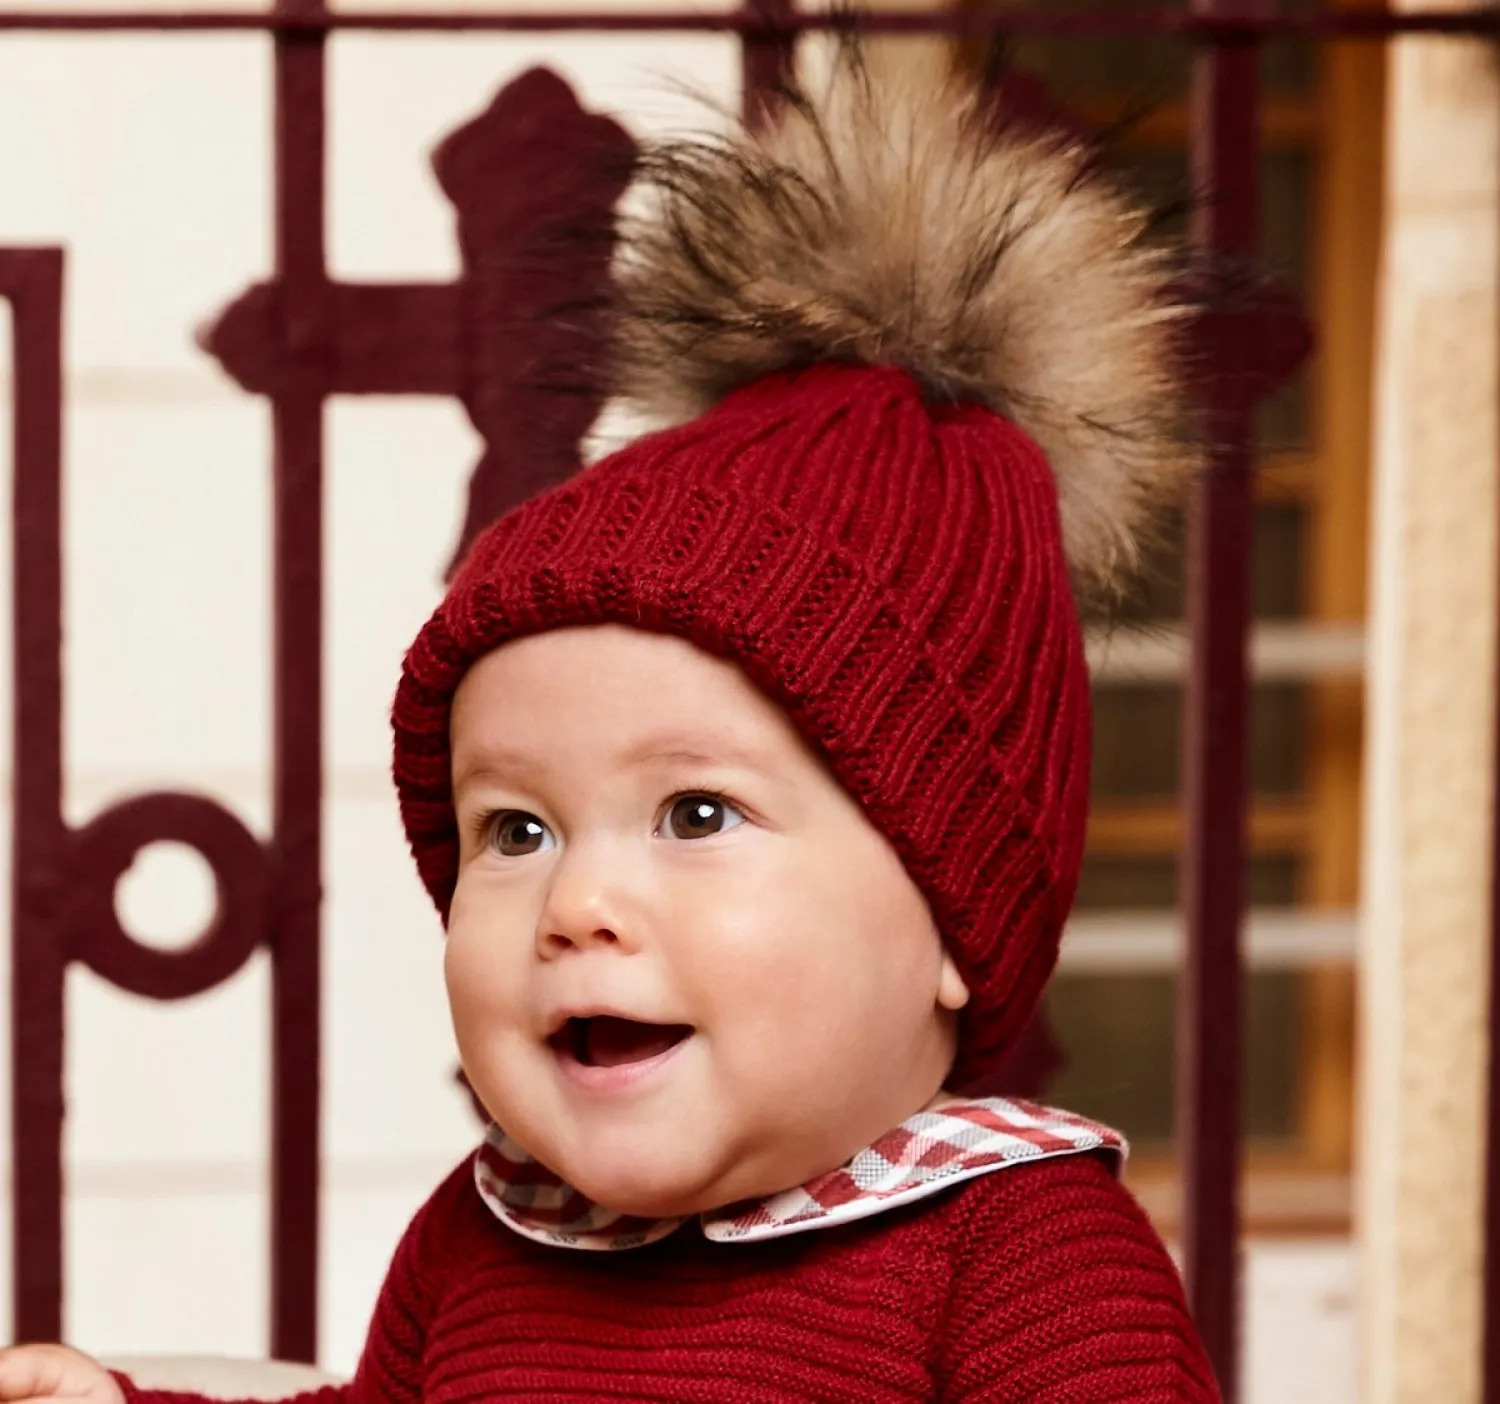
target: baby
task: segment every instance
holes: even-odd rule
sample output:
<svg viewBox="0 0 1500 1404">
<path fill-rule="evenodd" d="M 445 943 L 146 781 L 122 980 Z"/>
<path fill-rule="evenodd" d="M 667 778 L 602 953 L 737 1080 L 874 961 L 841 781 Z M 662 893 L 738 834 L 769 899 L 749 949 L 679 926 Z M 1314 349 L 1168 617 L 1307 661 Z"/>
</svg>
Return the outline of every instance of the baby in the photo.
<svg viewBox="0 0 1500 1404">
<path fill-rule="evenodd" d="M 962 1094 L 997 1066 L 1031 1016 L 1053 965 L 1081 863 L 1089 778 L 1089 694 L 1077 600 L 1118 587 L 1150 507 L 1176 493 L 1192 464 L 1175 366 L 1177 265 L 1148 238 L 1147 221 L 1071 142 L 1006 125 L 976 92 L 877 81 L 851 51 L 816 102 L 793 94 L 771 133 L 669 146 L 646 159 L 644 211 L 625 227 L 619 271 L 618 393 L 662 426 L 492 526 L 409 651 L 394 708 L 394 767 L 407 838 L 447 929 L 446 982 L 463 1066 L 494 1127 L 417 1214 L 395 1253 L 355 1379 L 319 1400 L 394 1401 L 1213 1401 L 1219 1397 L 1167 1252 L 1116 1176 L 1124 1145 L 1111 1130 L 1034 1105 Z M 167 1400 L 59 1345 L 0 1354 L 0 1399 Z"/>
</svg>

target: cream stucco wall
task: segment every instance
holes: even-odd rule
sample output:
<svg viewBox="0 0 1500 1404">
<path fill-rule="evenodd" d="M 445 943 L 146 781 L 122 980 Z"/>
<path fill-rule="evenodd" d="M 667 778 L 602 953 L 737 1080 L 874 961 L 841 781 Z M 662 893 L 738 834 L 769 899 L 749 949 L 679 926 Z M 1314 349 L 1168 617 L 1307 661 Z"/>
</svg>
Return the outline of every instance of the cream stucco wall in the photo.
<svg viewBox="0 0 1500 1404">
<path fill-rule="evenodd" d="M 1497 495 L 1497 188 L 1500 120 L 1493 49 L 1470 42 L 1411 39 L 1391 52 L 1387 224 L 1378 371 L 1363 934 L 1360 1240 L 1365 1404 L 1470 1404 L 1479 1400 L 1480 1254 L 1486 1066 Z"/>
</svg>

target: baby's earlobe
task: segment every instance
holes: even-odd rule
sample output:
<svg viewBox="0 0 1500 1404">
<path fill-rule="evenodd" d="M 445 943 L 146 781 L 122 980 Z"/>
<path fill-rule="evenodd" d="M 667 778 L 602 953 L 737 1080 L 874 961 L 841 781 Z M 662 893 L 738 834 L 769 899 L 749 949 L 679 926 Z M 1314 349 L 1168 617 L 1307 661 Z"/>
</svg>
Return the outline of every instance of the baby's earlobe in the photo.
<svg viewBox="0 0 1500 1404">
<path fill-rule="evenodd" d="M 959 1011 L 969 1002 L 970 991 L 951 956 L 945 952 L 943 956 L 937 995 L 937 1001 L 940 1008 L 951 1011 Z"/>
</svg>

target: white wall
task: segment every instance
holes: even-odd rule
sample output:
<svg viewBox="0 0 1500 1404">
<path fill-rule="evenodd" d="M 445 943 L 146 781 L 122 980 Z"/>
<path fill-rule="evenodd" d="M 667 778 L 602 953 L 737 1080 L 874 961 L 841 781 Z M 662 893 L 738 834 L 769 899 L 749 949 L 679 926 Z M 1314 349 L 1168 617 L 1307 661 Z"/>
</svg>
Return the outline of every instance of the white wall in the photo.
<svg viewBox="0 0 1500 1404">
<path fill-rule="evenodd" d="M 40 241 L 67 245 L 67 813 L 81 823 L 111 799 L 156 785 L 208 790 L 259 829 L 266 823 L 268 739 L 269 448 L 265 405 L 239 394 L 191 344 L 194 326 L 269 268 L 269 45 L 255 37 L 8 37 L 0 48 L 0 245 Z M 438 926 L 406 858 L 388 777 L 386 714 L 402 651 L 435 600 L 479 442 L 456 402 L 343 399 L 328 410 L 325 1201 L 322 1356 L 337 1369 L 351 1367 L 387 1256 L 409 1213 L 475 1135 L 470 1110 L 451 1080 L 453 1057 L 440 984 Z M 68 1334 L 93 1350 L 261 1350 L 265 1344 L 266 967 L 258 959 L 226 988 L 184 1006 L 145 1005 L 75 971 L 68 994 Z M 625 113 L 638 129 L 702 120 L 668 79 L 732 94 L 738 53 L 728 40 L 343 36 L 330 43 L 329 257 L 335 277 L 444 279 L 457 271 L 450 210 L 426 166 L 429 148 L 531 62 L 552 63 L 592 106 Z M 190 936 L 210 899 L 201 865 L 180 853 L 142 862 L 122 898 L 128 916 L 150 933 Z M 9 711 L 7 637 L 0 712 Z M 8 1312 L 9 1277 L 0 1276 L 0 1310 Z"/>
</svg>

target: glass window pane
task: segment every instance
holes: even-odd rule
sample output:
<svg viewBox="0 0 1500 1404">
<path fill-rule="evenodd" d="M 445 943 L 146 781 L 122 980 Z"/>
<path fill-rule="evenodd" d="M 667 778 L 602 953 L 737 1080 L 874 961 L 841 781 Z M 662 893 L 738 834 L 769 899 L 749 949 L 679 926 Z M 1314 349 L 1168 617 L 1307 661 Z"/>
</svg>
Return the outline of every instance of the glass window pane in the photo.
<svg viewBox="0 0 1500 1404">
<path fill-rule="evenodd" d="M 1088 107 L 1104 101 L 1127 112 L 1183 101 L 1188 92 L 1192 47 L 1180 39 L 1164 36 L 1015 36 L 1006 43 L 1009 60 L 1014 67 L 1042 78 L 1052 96 L 1065 103 Z"/>
<path fill-rule="evenodd" d="M 1301 146 L 1279 146 L 1262 150 L 1260 158 L 1261 231 L 1261 264 L 1267 273 L 1286 285 L 1305 303 L 1309 294 L 1313 160 L 1311 151 Z M 1213 191 L 1195 187 L 1189 172 L 1186 148 L 1150 147 L 1117 151 L 1114 162 L 1127 183 L 1157 209 L 1181 211 L 1163 222 L 1163 233 L 1176 237 L 1185 236 L 1188 211 L 1194 204 L 1213 199 Z M 1309 444 L 1307 376 L 1304 372 L 1261 405 L 1257 417 L 1260 446 L 1267 452 L 1289 452 Z"/>
<path fill-rule="evenodd" d="M 1095 802 L 1102 798 L 1135 799 L 1169 798 L 1177 794 L 1179 770 L 1179 739 L 1180 689 L 1174 685 L 1096 688 L 1092 779 Z"/>
<path fill-rule="evenodd" d="M 1306 593 L 1307 507 L 1300 501 L 1282 500 L 1259 504 L 1256 513 L 1252 568 L 1253 613 L 1259 619 L 1290 620 L 1304 615 Z"/>
<path fill-rule="evenodd" d="M 1298 35 L 1273 39 L 1263 46 L 1261 70 L 1263 90 L 1267 95 L 1280 98 L 1307 96 L 1313 93 L 1317 76 L 1317 56 L 1314 42 Z M 1306 12 L 1313 7 L 1308 0 L 1284 0 L 1279 8 L 1290 13 Z"/>
<path fill-rule="evenodd" d="M 1174 855 L 1146 855 L 1088 854 L 1085 858 L 1075 901 L 1076 910 L 1170 909 L 1176 906 L 1178 890 L 1178 862 Z"/>
<path fill-rule="evenodd" d="M 1290 287 L 1305 307 L 1310 299 L 1310 262 L 1312 243 L 1313 154 L 1308 148 L 1284 146 L 1262 152 L 1261 179 L 1261 257 L 1267 271 Z M 1305 449 L 1310 446 L 1310 381 L 1305 369 L 1260 406 L 1256 419 L 1261 450 L 1273 453 Z"/>
<path fill-rule="evenodd" d="M 1251 730 L 1250 780 L 1252 794 L 1266 796 L 1292 796 L 1302 792 L 1307 768 L 1307 688 L 1297 683 L 1261 684 L 1254 689 L 1250 718 Z"/>
<path fill-rule="evenodd" d="M 1178 684 L 1144 685 L 1111 684 L 1094 688 L 1095 733 L 1092 776 L 1094 799 L 1171 799 L 1178 794 L 1180 782 L 1180 717 L 1182 690 Z M 1306 769 L 1306 721 L 1307 689 L 1297 682 L 1258 683 L 1253 690 L 1250 714 L 1250 781 L 1252 794 L 1269 797 L 1294 796 L 1302 791 Z"/>
<path fill-rule="evenodd" d="M 1063 975 L 1054 978 L 1048 994 L 1049 1017 L 1068 1061 L 1045 1092 L 1049 1101 L 1119 1128 L 1128 1136 L 1137 1150 L 1163 1149 L 1172 1141 L 1173 1116 L 1176 978 L 1167 974 L 1111 975 Z M 1298 1132 L 1299 975 L 1293 971 L 1254 972 L 1248 982 L 1245 1109 L 1244 1124 L 1246 1135 L 1264 1144 L 1290 1142 Z"/>
<path fill-rule="evenodd" d="M 1179 894 L 1179 867 L 1177 855 L 1089 854 L 1085 858 L 1076 901 L 1078 911 L 1119 910 L 1175 910 Z M 1248 861 L 1246 871 L 1246 901 L 1253 907 L 1287 907 L 1298 902 L 1303 866 L 1300 856 L 1288 852 L 1253 855 Z"/>
<path fill-rule="evenodd" d="M 1009 62 L 1045 79 L 1057 97 L 1081 101 L 1112 98 L 1161 105 L 1182 101 L 1187 95 L 1194 46 L 1173 36 L 1013 36 L 1005 41 Z M 1316 72 L 1315 44 L 1301 35 L 1274 39 L 1263 50 L 1261 69 L 1263 91 L 1279 98 L 1302 97 L 1312 93 Z M 1101 6 L 1086 0 L 1042 2 L 1041 6 L 1054 11 L 1097 9 L 1183 11 L 1188 0 L 1172 0 L 1154 7 L 1139 0 L 1105 0 Z M 963 9 L 997 12 L 1019 7 L 1014 0 L 965 0 Z M 1279 0 L 1276 9 L 1291 14 L 1308 9 L 1312 0 Z M 975 62 L 974 45 L 966 51 Z"/>
<path fill-rule="evenodd" d="M 1305 613 L 1305 560 L 1308 514 L 1305 503 L 1283 499 L 1257 503 L 1254 512 L 1252 551 L 1252 609 L 1256 618 L 1282 620 L 1297 618 Z M 1127 597 L 1112 613 L 1108 623 L 1118 627 L 1183 619 L 1185 612 L 1185 524 L 1179 515 L 1162 522 L 1145 550 L 1138 579 L 1130 584 Z"/>
</svg>

